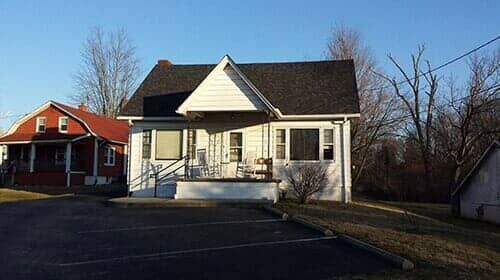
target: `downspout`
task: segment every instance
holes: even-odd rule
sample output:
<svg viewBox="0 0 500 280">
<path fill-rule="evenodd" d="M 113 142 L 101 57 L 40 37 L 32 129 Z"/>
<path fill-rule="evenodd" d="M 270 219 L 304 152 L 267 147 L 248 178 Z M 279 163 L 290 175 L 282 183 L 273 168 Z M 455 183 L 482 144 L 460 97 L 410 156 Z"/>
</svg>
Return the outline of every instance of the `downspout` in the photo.
<svg viewBox="0 0 500 280">
<path fill-rule="evenodd" d="M 271 122 L 270 111 L 268 111 L 267 117 L 268 125 L 268 139 L 267 143 L 268 141 L 267 153 L 267 157 L 269 160 L 270 156 L 270 124 Z"/>
<path fill-rule="evenodd" d="M 127 196 L 130 197 L 131 195 L 130 189 L 131 177 L 131 160 L 130 157 L 127 162 Z M 128 154 L 129 158 L 131 155 L 132 145 L 131 139 L 132 133 L 133 120 L 129 120 L 129 131 L 128 142 L 129 144 L 127 148 L 128 150 Z"/>
<path fill-rule="evenodd" d="M 348 166 L 346 166 L 346 154 L 345 131 L 344 133 L 345 128 L 345 124 L 347 121 L 347 117 L 343 117 L 345 118 L 341 124 L 340 136 L 341 135 L 340 139 L 341 141 L 341 170 L 342 192 L 342 199 L 344 203 L 348 203 L 349 201 L 347 190 L 346 168 L 351 168 Z"/>
</svg>

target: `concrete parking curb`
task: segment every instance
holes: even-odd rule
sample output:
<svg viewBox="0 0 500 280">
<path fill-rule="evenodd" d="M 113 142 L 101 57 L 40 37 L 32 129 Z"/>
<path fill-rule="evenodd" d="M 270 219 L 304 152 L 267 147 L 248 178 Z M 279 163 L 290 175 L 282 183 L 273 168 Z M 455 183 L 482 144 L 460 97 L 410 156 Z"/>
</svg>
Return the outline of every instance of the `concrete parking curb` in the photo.
<svg viewBox="0 0 500 280">
<path fill-rule="evenodd" d="M 289 219 L 291 220 L 302 225 L 312 229 L 318 231 L 322 233 L 326 236 L 332 236 L 334 235 L 332 231 L 324 227 L 314 223 L 308 221 L 299 217 L 293 216 Z"/>
<path fill-rule="evenodd" d="M 388 262 L 405 271 L 414 269 L 414 264 L 409 260 L 384 250 L 345 234 L 339 234 L 338 239 L 344 242 L 378 256 L 382 258 Z M 326 236 L 333 236 L 336 234 L 334 232 L 324 227 L 296 216 L 289 216 L 286 212 L 274 207 L 266 206 L 262 208 L 273 214 L 281 217 L 285 220 L 289 220 L 300 224 L 311 229 L 318 231 L 322 233 Z"/>
<path fill-rule="evenodd" d="M 232 200 L 228 199 L 224 200 L 198 200 L 194 199 L 190 200 L 181 200 L 158 198 L 115 198 L 107 201 L 104 203 L 108 206 L 122 208 L 166 208 L 173 207 L 177 208 L 182 207 L 222 207 L 245 208 L 253 208 L 262 206 L 272 204 L 272 201 L 254 200 Z"/>
<path fill-rule="evenodd" d="M 285 212 L 281 211 L 280 209 L 269 206 L 264 206 L 263 209 L 268 212 L 270 212 L 270 213 L 278 216 L 284 220 L 288 220 L 289 219 L 289 215 Z"/>
<path fill-rule="evenodd" d="M 406 271 L 414 269 L 414 264 L 409 260 L 389 252 L 379 248 L 360 240 L 350 236 L 344 234 L 340 234 L 338 239 L 344 242 L 357 247 L 365 250 L 373 254 L 378 255 L 399 268 Z"/>
<path fill-rule="evenodd" d="M 328 229 L 314 223 L 308 221 L 299 217 L 293 216 L 291 216 L 285 212 L 277 208 L 268 206 L 263 207 L 263 209 L 271 213 L 280 217 L 284 220 L 289 220 L 300 224 L 313 230 L 318 231 L 322 233 L 326 236 L 332 236 L 334 235 L 332 231 Z"/>
</svg>

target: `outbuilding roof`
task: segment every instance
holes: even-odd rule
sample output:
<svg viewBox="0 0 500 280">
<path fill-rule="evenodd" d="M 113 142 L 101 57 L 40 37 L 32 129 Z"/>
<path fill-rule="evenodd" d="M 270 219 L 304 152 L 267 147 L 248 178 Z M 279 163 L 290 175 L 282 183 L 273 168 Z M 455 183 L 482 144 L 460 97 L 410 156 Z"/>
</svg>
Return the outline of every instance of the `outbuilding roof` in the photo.
<svg viewBox="0 0 500 280">
<path fill-rule="evenodd" d="M 453 191 L 452 196 L 454 196 L 458 194 L 462 191 L 466 189 L 469 184 L 470 180 L 475 176 L 480 168 L 488 159 L 493 153 L 495 150 L 500 148 L 500 142 L 498 141 L 493 141 L 493 142 L 484 152 L 471 170 L 464 178 L 455 190 Z"/>
<path fill-rule="evenodd" d="M 355 114 L 359 113 L 359 104 L 353 60 L 335 60 L 328 61 L 285 62 L 277 63 L 250 63 L 236 64 L 238 68 L 269 101 L 276 108 L 284 115 L 308 115 Z M 125 117 L 168 117 L 179 116 L 175 111 L 214 68 L 217 64 L 178 65 L 167 63 L 157 63 L 150 72 L 131 98 L 120 114 Z"/>
</svg>

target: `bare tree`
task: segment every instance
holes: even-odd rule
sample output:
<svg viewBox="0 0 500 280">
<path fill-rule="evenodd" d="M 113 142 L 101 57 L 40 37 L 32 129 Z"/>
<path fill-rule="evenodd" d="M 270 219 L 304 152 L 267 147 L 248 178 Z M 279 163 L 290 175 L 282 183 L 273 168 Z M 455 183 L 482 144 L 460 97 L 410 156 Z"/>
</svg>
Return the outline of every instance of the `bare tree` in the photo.
<svg viewBox="0 0 500 280">
<path fill-rule="evenodd" d="M 115 32 L 104 32 L 101 28 L 97 27 L 91 31 L 83 46 L 82 57 L 82 64 L 79 70 L 74 77 L 74 81 L 76 93 L 69 97 L 76 103 L 83 103 L 87 105 L 91 111 L 113 118 L 117 116 L 135 87 L 140 72 L 139 67 L 139 61 L 136 57 L 135 48 L 132 44 L 125 30 L 121 29 Z"/>
<path fill-rule="evenodd" d="M 456 186 L 463 176 L 464 172 L 492 140 L 500 138 L 500 47 L 490 54 L 474 56 L 468 61 L 470 76 L 464 89 L 456 87 L 456 83 L 452 78 L 449 83 L 449 94 L 443 105 L 438 107 L 438 121 L 435 130 L 438 143 L 436 146 L 440 148 L 442 154 L 453 161 L 453 179 L 452 186 Z"/>
<path fill-rule="evenodd" d="M 394 127 L 398 125 L 401 119 L 399 115 L 400 110 L 394 110 L 397 106 L 398 100 L 389 94 L 383 86 L 384 81 L 379 75 L 374 74 L 381 71 L 377 67 L 377 63 L 370 49 L 364 45 L 359 32 L 346 26 L 342 23 L 337 23 L 333 29 L 332 33 L 327 46 L 327 59 L 337 60 L 348 59 L 353 59 L 356 73 L 356 77 L 359 95 L 361 118 L 352 124 L 352 144 L 353 162 L 357 168 L 353 170 L 354 175 L 352 184 L 356 184 L 359 180 L 367 163 L 372 147 L 383 137 L 390 134 L 394 131 Z"/>
<path fill-rule="evenodd" d="M 404 110 L 408 116 L 410 122 L 407 128 L 409 136 L 414 139 L 418 147 L 424 170 L 424 184 L 425 190 L 429 189 L 431 181 L 431 175 L 432 133 L 436 96 L 438 89 L 438 76 L 432 73 L 432 69 L 429 61 L 423 62 L 424 46 L 419 46 L 417 53 L 411 56 L 412 62 L 412 69 L 410 73 L 404 70 L 402 66 L 389 54 L 389 59 L 403 77 L 403 82 L 397 81 L 395 77 L 389 77 L 380 73 L 380 76 L 386 79 L 392 87 L 395 95 L 401 100 Z"/>
<path fill-rule="evenodd" d="M 314 164 L 304 164 L 304 165 L 289 167 L 286 169 L 285 174 L 287 180 L 291 186 L 294 193 L 298 200 L 299 204 L 307 203 L 313 195 L 321 191 L 326 185 L 328 181 L 328 176 L 327 169 L 325 166 Z"/>
</svg>

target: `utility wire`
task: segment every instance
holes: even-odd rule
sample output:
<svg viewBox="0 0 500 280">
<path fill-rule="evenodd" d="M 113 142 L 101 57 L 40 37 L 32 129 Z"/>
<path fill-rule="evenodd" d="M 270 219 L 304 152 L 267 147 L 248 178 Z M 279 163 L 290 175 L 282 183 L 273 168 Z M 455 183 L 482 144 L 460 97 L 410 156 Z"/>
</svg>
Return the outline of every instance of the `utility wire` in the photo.
<svg viewBox="0 0 500 280">
<path fill-rule="evenodd" d="M 410 79 L 412 81 L 418 78 L 428 74 L 432 73 L 458 61 L 487 46 L 500 39 L 500 35 L 499 35 L 494 38 L 480 45 L 469 51 L 442 64 L 425 72 L 423 72 L 417 75 Z M 381 90 L 386 89 L 393 86 L 394 85 L 387 85 L 387 86 L 371 88 L 363 89 L 363 91 L 368 91 Z M 398 82 L 397 81 L 396 85 L 400 85 L 407 82 L 406 80 L 402 80 Z"/>
</svg>

